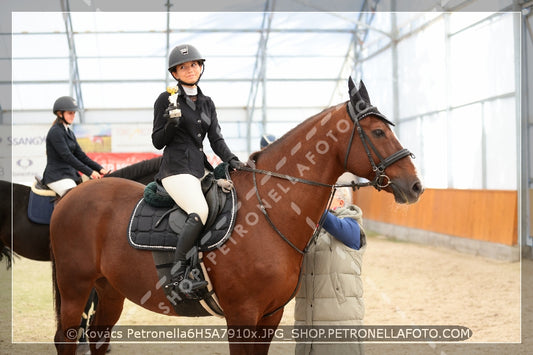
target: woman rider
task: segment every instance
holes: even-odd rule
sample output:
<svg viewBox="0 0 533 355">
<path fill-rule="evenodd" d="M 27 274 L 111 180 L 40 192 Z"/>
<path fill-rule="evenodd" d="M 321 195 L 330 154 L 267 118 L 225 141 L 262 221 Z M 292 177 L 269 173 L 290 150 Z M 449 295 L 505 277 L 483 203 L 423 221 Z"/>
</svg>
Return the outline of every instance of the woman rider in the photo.
<svg viewBox="0 0 533 355">
<path fill-rule="evenodd" d="M 74 134 L 70 126 L 73 123 L 78 106 L 74 98 L 67 96 L 62 96 L 56 100 L 53 106 L 53 113 L 57 116 L 48 132 L 46 138 L 46 146 L 47 164 L 43 174 L 42 182 L 54 191 L 61 197 L 70 189 L 76 186 L 81 180 L 78 170 L 92 179 L 98 179 L 109 172 L 86 155 L 78 143 Z"/>
<path fill-rule="evenodd" d="M 155 102 L 152 138 L 153 145 L 158 149 L 164 148 L 161 166 L 155 178 L 165 189 L 173 199 L 188 215 L 183 230 L 177 242 L 173 272 L 170 287 L 179 287 L 180 291 L 186 293 L 205 286 L 207 282 L 184 277 L 187 266 L 187 254 L 194 246 L 199 235 L 203 228 L 208 216 L 208 206 L 201 188 L 201 180 L 212 167 L 203 151 L 203 141 L 206 135 L 214 152 L 234 170 L 244 165 L 228 147 L 221 133 L 214 104 L 210 97 L 204 95 L 197 85 L 203 72 L 205 60 L 193 45 L 184 44 L 174 48 L 169 55 L 168 70 L 177 82 L 177 98 L 168 91 L 161 93 Z M 182 111 L 169 111 L 169 101 L 173 109 L 179 107 Z"/>
</svg>

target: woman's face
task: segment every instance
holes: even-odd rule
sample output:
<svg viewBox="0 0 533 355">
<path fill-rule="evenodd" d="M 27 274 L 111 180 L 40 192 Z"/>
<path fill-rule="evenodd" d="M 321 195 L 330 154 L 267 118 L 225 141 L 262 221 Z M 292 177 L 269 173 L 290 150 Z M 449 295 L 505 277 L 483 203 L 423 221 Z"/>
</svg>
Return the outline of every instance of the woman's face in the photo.
<svg viewBox="0 0 533 355">
<path fill-rule="evenodd" d="M 75 118 L 76 111 L 65 111 L 63 113 L 62 111 L 62 116 L 67 123 L 68 124 L 72 124 Z"/>
<path fill-rule="evenodd" d="M 175 78 L 182 81 L 183 83 L 193 85 L 197 82 L 201 74 L 202 66 L 196 61 L 192 61 L 181 64 L 177 66 L 175 71 L 172 73 Z"/>
<path fill-rule="evenodd" d="M 331 205 L 330 209 L 332 210 L 336 210 L 337 208 L 344 207 L 345 203 L 342 199 L 335 197 L 332 202 Z"/>
</svg>

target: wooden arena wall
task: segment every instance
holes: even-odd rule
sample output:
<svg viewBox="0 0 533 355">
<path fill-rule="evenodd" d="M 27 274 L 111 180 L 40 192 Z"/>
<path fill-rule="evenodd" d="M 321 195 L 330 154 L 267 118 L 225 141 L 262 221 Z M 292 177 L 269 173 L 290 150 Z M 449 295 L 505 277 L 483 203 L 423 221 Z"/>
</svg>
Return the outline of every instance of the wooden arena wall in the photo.
<svg viewBox="0 0 533 355">
<path fill-rule="evenodd" d="M 470 190 L 448 189 L 426 189 L 418 202 L 411 205 L 401 205 L 395 203 L 392 194 L 377 191 L 373 188 L 363 188 L 354 192 L 354 203 L 363 209 L 363 218 L 375 221 L 435 232 L 448 235 L 478 240 L 498 243 L 510 246 L 517 245 L 517 192 L 504 190 Z"/>
</svg>

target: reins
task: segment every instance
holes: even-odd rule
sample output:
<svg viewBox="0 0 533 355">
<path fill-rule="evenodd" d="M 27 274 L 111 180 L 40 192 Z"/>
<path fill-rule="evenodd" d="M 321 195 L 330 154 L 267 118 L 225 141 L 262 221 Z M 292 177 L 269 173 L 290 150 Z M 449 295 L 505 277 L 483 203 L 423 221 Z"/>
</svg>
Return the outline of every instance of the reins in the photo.
<svg viewBox="0 0 533 355">
<path fill-rule="evenodd" d="M 293 182 L 298 182 L 314 186 L 327 187 L 332 189 L 327 206 L 327 210 L 330 207 L 336 190 L 341 187 L 350 187 L 353 189 L 367 186 L 371 186 L 372 182 L 360 183 L 356 183 L 353 181 L 349 184 L 327 184 L 305 179 L 299 178 L 284 174 L 280 174 L 275 172 L 259 169 L 244 166 L 238 169 L 239 170 L 251 172 L 253 173 L 253 181 L 257 199 L 259 203 L 259 207 L 261 211 L 270 225 L 282 239 L 300 254 L 305 254 L 308 250 L 313 241 L 317 238 L 323 224 L 324 214 L 319 221 L 318 226 L 304 249 L 302 251 L 290 241 L 275 225 L 268 214 L 267 210 L 259 193 L 256 174 L 258 173 L 283 179 Z"/>
<path fill-rule="evenodd" d="M 287 180 L 291 182 L 302 183 L 315 186 L 332 188 L 333 187 L 348 187 L 357 188 L 369 186 L 373 186 L 372 182 L 356 183 L 353 181 L 349 184 L 328 184 L 300 178 L 267 170 L 259 169 L 247 166 L 244 166 L 237 169 L 239 170 L 271 176 Z"/>
</svg>

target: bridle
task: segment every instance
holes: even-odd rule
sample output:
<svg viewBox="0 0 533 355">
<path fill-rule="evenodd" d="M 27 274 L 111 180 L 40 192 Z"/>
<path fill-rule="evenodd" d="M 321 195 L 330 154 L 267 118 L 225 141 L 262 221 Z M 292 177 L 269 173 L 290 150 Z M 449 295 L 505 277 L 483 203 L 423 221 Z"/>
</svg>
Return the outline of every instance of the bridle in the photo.
<svg viewBox="0 0 533 355">
<path fill-rule="evenodd" d="M 375 187 L 379 191 L 391 184 L 391 180 L 384 172 L 386 168 L 401 159 L 407 156 L 411 156 L 414 160 L 415 156 L 408 149 L 404 148 L 394 153 L 386 158 L 383 158 L 375 146 L 360 125 L 360 121 L 370 115 L 374 115 L 384 120 L 391 125 L 392 123 L 384 118 L 374 106 L 368 106 L 363 110 L 356 114 L 354 106 L 352 102 L 348 100 L 347 109 L 349 116 L 354 123 L 344 162 L 344 170 L 346 170 L 356 128 L 359 135 L 375 176 L 370 185 Z M 371 154 L 370 149 L 375 153 L 379 160 L 379 164 L 376 164 Z M 385 184 L 382 180 L 386 180 Z"/>
</svg>

